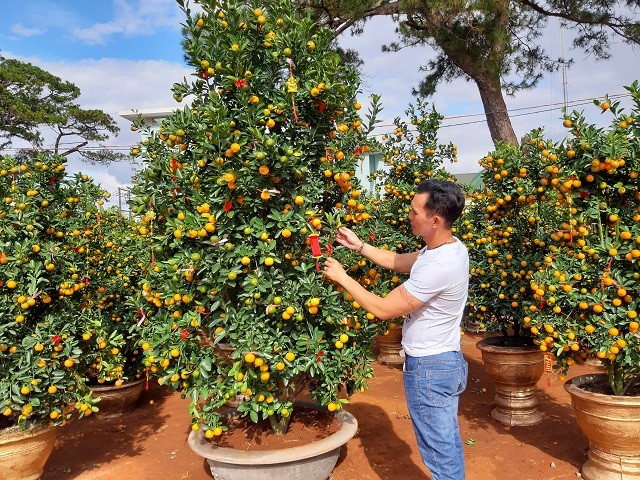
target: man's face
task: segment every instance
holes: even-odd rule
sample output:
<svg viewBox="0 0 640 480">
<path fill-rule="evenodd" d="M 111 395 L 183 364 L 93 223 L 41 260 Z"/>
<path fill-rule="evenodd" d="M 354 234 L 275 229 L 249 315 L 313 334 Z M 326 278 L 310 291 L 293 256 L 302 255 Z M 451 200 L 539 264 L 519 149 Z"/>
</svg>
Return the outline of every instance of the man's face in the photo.
<svg viewBox="0 0 640 480">
<path fill-rule="evenodd" d="M 428 197 L 428 193 L 420 193 L 415 195 L 411 203 L 411 209 L 409 214 L 409 218 L 413 234 L 424 238 L 424 236 L 429 234 L 432 229 L 428 228 L 431 225 L 432 215 L 427 214 L 425 207 Z"/>
</svg>

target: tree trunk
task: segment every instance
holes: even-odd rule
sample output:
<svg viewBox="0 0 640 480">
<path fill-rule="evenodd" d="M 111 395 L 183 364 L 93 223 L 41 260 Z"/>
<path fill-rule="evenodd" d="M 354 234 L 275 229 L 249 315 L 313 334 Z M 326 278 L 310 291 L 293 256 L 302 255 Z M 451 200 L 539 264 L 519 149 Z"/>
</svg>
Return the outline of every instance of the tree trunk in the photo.
<svg viewBox="0 0 640 480">
<path fill-rule="evenodd" d="M 476 79 L 476 83 L 481 97 L 491 137 L 494 143 L 498 141 L 514 145 L 518 145 L 518 140 L 512 126 L 511 122 L 501 88 L 499 79 Z"/>
</svg>

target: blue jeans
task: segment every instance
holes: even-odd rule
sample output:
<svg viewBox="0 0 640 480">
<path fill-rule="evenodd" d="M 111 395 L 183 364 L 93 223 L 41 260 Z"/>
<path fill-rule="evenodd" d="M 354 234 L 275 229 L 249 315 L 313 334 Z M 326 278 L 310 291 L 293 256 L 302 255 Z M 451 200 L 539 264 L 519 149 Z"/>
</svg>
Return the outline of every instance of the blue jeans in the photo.
<svg viewBox="0 0 640 480">
<path fill-rule="evenodd" d="M 458 422 L 458 398 L 467 386 L 468 365 L 461 352 L 457 351 L 422 357 L 405 356 L 404 383 L 406 399 L 420 452 L 424 463 L 429 469 L 433 480 L 461 480 L 465 479 L 464 457 Z"/>
</svg>

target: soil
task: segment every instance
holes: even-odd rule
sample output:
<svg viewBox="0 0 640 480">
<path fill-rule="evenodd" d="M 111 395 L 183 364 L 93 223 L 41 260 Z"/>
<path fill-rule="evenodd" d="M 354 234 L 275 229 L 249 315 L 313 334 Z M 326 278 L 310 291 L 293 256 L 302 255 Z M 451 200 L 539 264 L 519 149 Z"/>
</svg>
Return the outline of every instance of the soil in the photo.
<svg viewBox="0 0 640 480">
<path fill-rule="evenodd" d="M 46 466 L 41 480 L 118 480 L 122 478 L 136 478 L 142 480 L 209 480 L 213 478 L 204 460 L 191 451 L 187 443 L 190 426 L 186 400 L 160 387 L 153 387 L 143 392 L 137 408 L 117 418 L 100 418 L 99 414 L 61 426 L 55 448 Z M 588 443 L 576 424 L 569 396 L 558 379 L 554 375 L 544 376 L 537 385 L 538 407 L 544 418 L 541 424 L 531 427 L 510 427 L 499 424 L 489 416 L 493 406 L 494 387 L 483 370 L 480 352 L 475 345 L 484 335 L 467 333 L 463 338 L 463 352 L 469 364 L 469 384 L 460 401 L 459 420 L 464 445 L 467 480 L 493 480 L 499 478 L 566 480 L 578 478 L 580 466 L 587 460 Z M 357 418 L 359 425 L 358 434 L 344 446 L 331 478 L 335 480 L 395 479 L 413 480 L 429 478 L 428 471 L 421 462 L 405 401 L 401 370 L 376 363 L 369 390 L 354 395 L 346 408 Z M 567 378 L 577 375 L 603 372 L 599 366 L 577 365 L 572 367 Z"/>
<path fill-rule="evenodd" d="M 268 420 L 261 420 L 255 424 L 243 418 L 239 418 L 229 424 L 229 429 L 221 436 L 213 439 L 213 443 L 218 446 L 247 451 L 260 451 L 294 447 L 307 444 L 325 438 L 339 430 L 340 424 L 333 414 L 300 408 L 295 408 L 290 420 L 285 438 L 275 434 Z"/>
</svg>

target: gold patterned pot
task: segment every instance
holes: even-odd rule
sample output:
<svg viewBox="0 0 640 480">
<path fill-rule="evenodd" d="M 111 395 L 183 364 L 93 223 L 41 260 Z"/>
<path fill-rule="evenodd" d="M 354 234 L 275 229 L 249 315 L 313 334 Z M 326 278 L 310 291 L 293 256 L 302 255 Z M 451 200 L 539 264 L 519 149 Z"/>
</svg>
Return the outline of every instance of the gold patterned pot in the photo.
<svg viewBox="0 0 640 480">
<path fill-rule="evenodd" d="M 601 374 L 578 375 L 564 383 L 564 387 L 571 397 L 577 423 L 584 435 L 588 438 L 590 445 L 587 462 L 581 467 L 582 478 L 586 480 L 640 480 L 640 396 L 616 396 L 597 392 L 608 387 L 607 375 Z"/>
<path fill-rule="evenodd" d="M 5 429 L 0 429 L 0 480 L 36 480 L 41 477 L 46 463 L 54 447 L 57 431 L 57 427 L 47 426 L 47 427 L 22 430 L 17 427 L 12 427 Z"/>
<path fill-rule="evenodd" d="M 401 368 L 404 362 L 404 353 L 402 345 L 402 326 L 394 326 L 394 328 L 389 328 L 387 335 L 377 335 L 376 340 L 379 348 L 379 352 L 377 359 L 380 363 L 391 366 Z"/>
<path fill-rule="evenodd" d="M 542 421 L 542 416 L 537 409 L 538 400 L 535 394 L 535 386 L 542 376 L 544 369 L 544 355 L 535 345 L 517 345 L 513 337 L 497 336 L 483 339 L 476 344 L 477 348 L 481 351 L 484 369 L 494 383 L 496 392 L 494 399 L 495 407 L 491 413 L 492 417 L 500 423 L 511 426 L 528 426 L 537 424 Z"/>
</svg>

